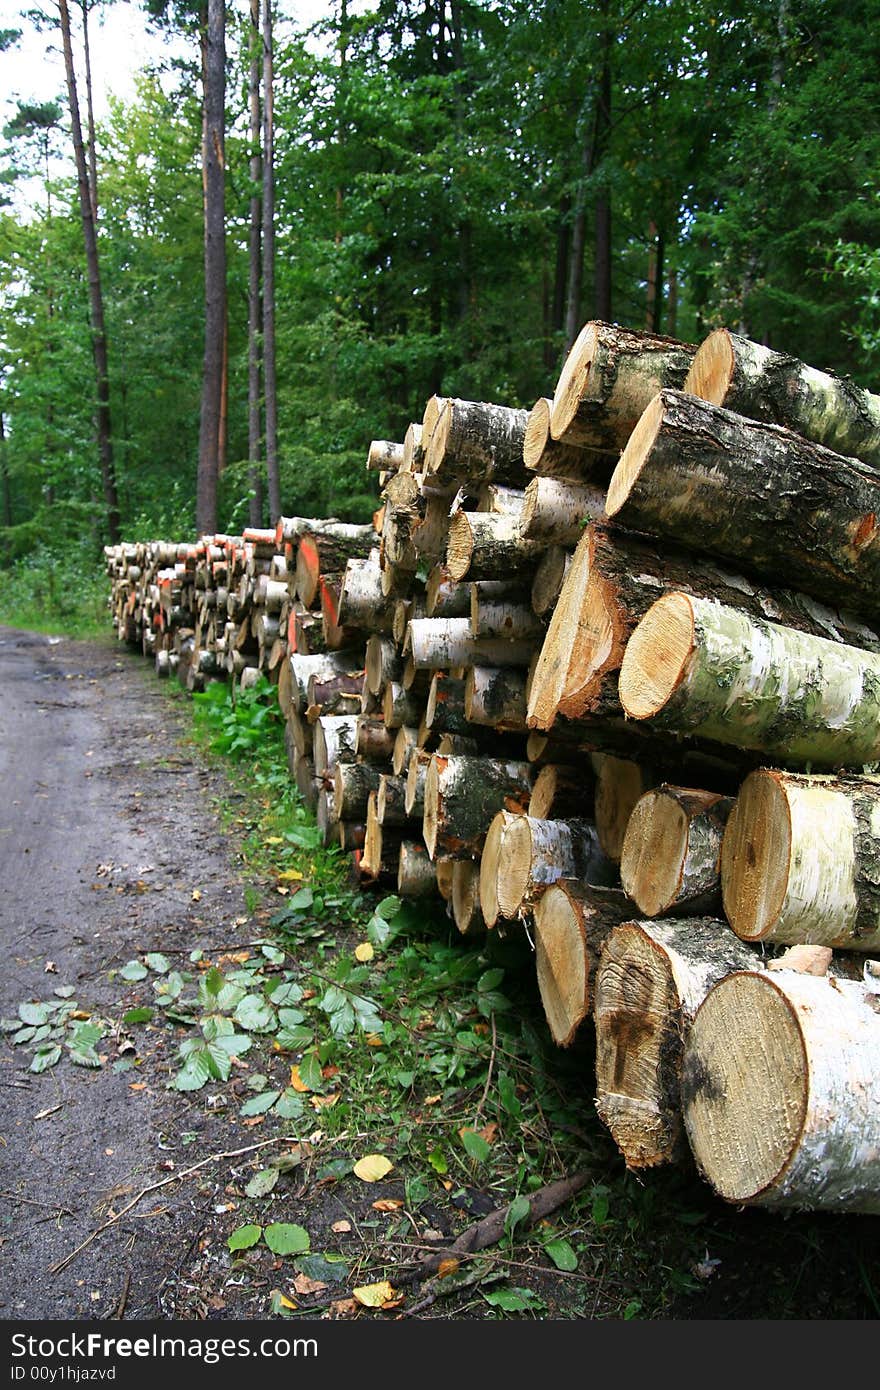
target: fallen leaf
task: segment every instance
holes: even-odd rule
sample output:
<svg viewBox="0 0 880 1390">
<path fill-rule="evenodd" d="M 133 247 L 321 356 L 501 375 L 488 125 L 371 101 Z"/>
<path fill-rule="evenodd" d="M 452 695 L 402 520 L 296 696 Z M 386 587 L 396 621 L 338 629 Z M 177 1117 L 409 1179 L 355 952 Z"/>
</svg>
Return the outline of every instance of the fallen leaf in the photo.
<svg viewBox="0 0 880 1390">
<path fill-rule="evenodd" d="M 490 1144 L 494 1142 L 497 1134 L 498 1126 L 497 1122 L 489 1122 L 484 1128 L 477 1132 L 486 1142 Z"/>
<path fill-rule="evenodd" d="M 201 890 L 194 889 L 191 895 L 191 901 L 197 902 L 201 900 L 202 895 Z"/>
<path fill-rule="evenodd" d="M 310 1096 L 310 1104 L 317 1110 L 330 1107 L 336 1104 L 340 1098 L 341 1093 L 334 1093 L 326 1096 L 316 1095 Z"/>
<path fill-rule="evenodd" d="M 321 1074 L 324 1079 L 330 1079 L 339 1073 L 339 1068 L 331 1063 L 321 1069 Z"/>
<path fill-rule="evenodd" d="M 334 1233 L 349 1233 L 352 1229 L 350 1221 L 345 1220 L 340 1220 L 333 1223 L 331 1228 Z"/>
<path fill-rule="evenodd" d="M 363 1157 L 355 1163 L 353 1171 L 355 1175 L 365 1182 L 375 1182 L 380 1180 L 393 1170 L 393 1163 L 385 1156 L 381 1154 L 371 1154 Z"/>
<path fill-rule="evenodd" d="M 373 1209 L 380 1212 L 392 1212 L 397 1210 L 404 1206 L 403 1200 L 399 1199 L 384 1198 L 378 1200 L 371 1204 Z"/>
<path fill-rule="evenodd" d="M 307 1093 L 310 1089 L 303 1081 L 301 1077 L 299 1065 L 296 1064 L 291 1067 L 290 1076 L 290 1086 L 296 1091 L 302 1093 Z"/>
<path fill-rule="evenodd" d="M 373 959 L 375 953 L 372 944 L 367 941 L 359 944 L 356 948 L 354 953 L 356 958 L 359 962 L 368 962 Z"/>
<path fill-rule="evenodd" d="M 456 1273 L 460 1266 L 459 1260 L 452 1258 L 442 1259 L 438 1267 L 437 1276 L 440 1280 Z"/>
<path fill-rule="evenodd" d="M 429 1097 L 425 1098 L 424 1104 L 427 1106 L 432 1106 L 438 1104 L 442 1099 L 442 1094 L 437 1094 Z"/>
<path fill-rule="evenodd" d="M 378 1034 L 373 1033 L 366 1036 L 365 1040 L 368 1046 L 375 1047 L 380 1047 L 384 1045 L 384 1039 Z"/>
<path fill-rule="evenodd" d="M 352 1292 L 354 1299 L 363 1306 L 373 1308 L 383 1308 L 397 1298 L 397 1292 L 386 1279 L 369 1285 L 356 1287 Z"/>
<path fill-rule="evenodd" d="M 241 1123 L 245 1127 L 252 1127 L 257 1126 L 263 1123 L 265 1119 L 265 1115 L 257 1115 L 252 1117 L 243 1119 Z"/>
<path fill-rule="evenodd" d="M 298 1274 L 293 1281 L 293 1287 L 296 1293 L 302 1296 L 318 1293 L 326 1290 L 329 1286 L 324 1282 L 310 1278 L 307 1274 Z"/>
<path fill-rule="evenodd" d="M 142 1091 L 146 1089 L 146 1083 L 142 1082 L 135 1082 L 129 1084 L 129 1089 L 135 1092 Z"/>
<path fill-rule="evenodd" d="M 295 882 L 302 881 L 304 876 L 301 871 L 294 869 L 287 869 L 277 873 L 277 878 L 283 882 Z"/>
<path fill-rule="evenodd" d="M 355 1299 L 349 1298 L 331 1303 L 328 1311 L 331 1317 L 335 1319 L 344 1319 L 356 1317 L 359 1311 L 359 1305 Z"/>
<path fill-rule="evenodd" d="M 57 973 L 57 966 L 53 960 L 47 960 L 44 966 L 44 973 Z"/>
<path fill-rule="evenodd" d="M 279 845 L 283 843 L 283 838 L 279 836 L 270 836 L 266 838 L 265 843 L 270 846 L 275 845 Z"/>
</svg>

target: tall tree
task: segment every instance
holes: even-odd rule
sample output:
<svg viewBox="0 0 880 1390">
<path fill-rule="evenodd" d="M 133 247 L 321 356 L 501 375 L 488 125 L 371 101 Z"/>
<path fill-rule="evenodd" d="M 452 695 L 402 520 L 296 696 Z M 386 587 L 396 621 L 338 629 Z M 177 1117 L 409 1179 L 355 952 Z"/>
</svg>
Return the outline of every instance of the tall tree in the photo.
<svg viewBox="0 0 880 1390">
<path fill-rule="evenodd" d="M 281 500 L 277 427 L 278 414 L 277 397 L 275 311 L 275 187 L 274 156 L 274 69 L 272 0 L 262 0 L 263 52 L 263 193 L 262 210 L 263 270 L 263 360 L 266 461 L 270 519 L 274 523 L 281 514 Z"/>
<path fill-rule="evenodd" d="M 67 0 L 58 0 L 73 144 L 77 175 L 80 211 L 87 264 L 92 344 L 96 381 L 97 408 L 96 412 L 97 438 L 106 511 L 107 532 L 112 545 L 121 539 L 121 525 L 113 449 L 107 340 L 96 231 L 80 116 L 73 53 L 70 18 Z"/>
<path fill-rule="evenodd" d="M 261 420 L 261 334 L 262 312 L 261 286 L 262 140 L 261 91 L 262 53 L 260 0 L 250 0 L 249 11 L 248 50 L 249 54 L 248 75 L 250 153 L 249 166 L 251 193 L 249 206 L 248 277 L 248 396 L 249 522 L 252 527 L 261 527 L 263 516 L 262 470 L 260 466 L 262 437 Z"/>
<path fill-rule="evenodd" d="M 196 508 L 196 528 L 199 534 L 213 534 L 217 528 L 217 496 L 224 387 L 224 341 L 226 317 L 225 171 L 225 95 L 226 89 L 225 0 L 208 0 L 203 69 L 203 147 L 205 323 Z"/>
</svg>

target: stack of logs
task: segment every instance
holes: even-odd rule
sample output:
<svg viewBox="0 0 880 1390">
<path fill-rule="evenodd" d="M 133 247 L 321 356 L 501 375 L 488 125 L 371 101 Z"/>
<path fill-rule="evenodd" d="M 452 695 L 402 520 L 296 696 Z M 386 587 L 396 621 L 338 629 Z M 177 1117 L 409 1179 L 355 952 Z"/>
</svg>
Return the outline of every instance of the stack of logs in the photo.
<svg viewBox="0 0 880 1390">
<path fill-rule="evenodd" d="M 283 517 L 274 531 L 202 538 L 199 544 L 108 547 L 115 629 L 194 690 L 223 675 L 248 685 L 262 672 L 278 686 L 291 772 L 329 842 L 350 850 L 359 876 L 414 897 L 439 891 L 462 936 L 523 930 L 534 943 L 538 986 L 552 1039 L 565 1048 L 595 1021 L 597 1110 L 633 1170 L 692 1156 L 717 1193 L 736 1204 L 880 1211 L 880 964 L 880 801 L 880 437 L 880 398 L 723 329 L 696 346 L 591 321 L 577 338 L 551 397 L 528 410 L 433 396 L 400 442 L 373 441 L 366 466 L 378 472 L 383 503 L 368 527 Z"/>
</svg>

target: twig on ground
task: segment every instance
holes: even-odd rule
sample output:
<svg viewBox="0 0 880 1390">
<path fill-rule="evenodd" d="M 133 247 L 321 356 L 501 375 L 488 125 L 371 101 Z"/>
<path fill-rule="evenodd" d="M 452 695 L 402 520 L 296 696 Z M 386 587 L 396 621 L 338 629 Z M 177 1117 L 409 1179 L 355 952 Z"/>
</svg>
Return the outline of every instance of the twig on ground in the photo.
<svg viewBox="0 0 880 1390">
<path fill-rule="evenodd" d="M 497 1047 L 497 1030 L 494 1009 L 491 1014 L 492 1044 L 488 1066 L 486 1080 L 482 1094 L 474 1116 L 473 1127 L 475 1130 L 487 1098 L 491 1084 Z"/>
</svg>

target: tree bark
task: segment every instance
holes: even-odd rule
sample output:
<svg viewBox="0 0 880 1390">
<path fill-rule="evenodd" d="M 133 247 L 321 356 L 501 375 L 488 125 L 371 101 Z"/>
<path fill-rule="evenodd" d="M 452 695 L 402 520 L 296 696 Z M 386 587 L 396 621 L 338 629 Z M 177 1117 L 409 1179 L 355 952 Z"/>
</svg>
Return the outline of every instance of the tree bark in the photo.
<svg viewBox="0 0 880 1390">
<path fill-rule="evenodd" d="M 472 638 L 470 630 L 470 619 L 464 617 L 447 619 L 428 618 L 412 620 L 409 625 L 407 639 L 411 657 L 416 669 L 448 671 L 453 668 L 482 664 L 501 666 L 527 666 L 532 650 L 531 642 L 496 638 Z"/>
<path fill-rule="evenodd" d="M 479 665 L 469 668 L 464 682 L 463 709 L 466 723 L 507 732 L 524 732 L 526 728 L 525 672 L 512 668 L 497 668 Z"/>
<path fill-rule="evenodd" d="M 877 994 L 863 983 L 784 970 L 771 975 L 752 970 L 732 975 L 714 988 L 696 1014 L 685 1045 L 682 1089 L 686 1132 L 699 1170 L 719 1195 L 731 1203 L 777 1208 L 880 1213 L 880 1013 Z"/>
<path fill-rule="evenodd" d="M 630 915 L 631 906 L 619 889 L 598 887 L 569 879 L 560 879 L 543 893 L 533 911 L 537 981 L 547 1023 L 554 1042 L 560 1047 L 570 1047 L 584 1021 L 592 1011 L 594 982 L 601 947 L 611 930 Z"/>
<path fill-rule="evenodd" d="M 523 447 L 523 458 L 526 469 L 538 475 L 576 482 L 581 482 L 594 478 L 607 482 L 616 464 L 618 455 L 616 451 L 605 456 L 553 439 L 550 430 L 551 398 L 540 397 L 529 413 Z"/>
<path fill-rule="evenodd" d="M 506 578 L 534 567 L 544 547 L 539 542 L 527 540 L 522 536 L 519 517 L 494 513 L 468 512 L 461 510 L 450 518 L 446 554 L 446 564 L 451 580 L 458 581 L 467 576 L 474 581 Z"/>
<path fill-rule="evenodd" d="M 621 884 L 641 915 L 651 918 L 669 915 L 713 915 L 721 910 L 720 857 L 724 830 L 734 799 L 711 792 L 663 784 L 646 792 L 635 805 L 626 825 L 620 863 Z"/>
<path fill-rule="evenodd" d="M 344 762 L 338 761 L 333 771 L 334 805 L 336 819 L 348 821 L 363 821 L 366 817 L 368 797 L 371 792 L 378 792 L 382 774 L 379 768 L 369 762 Z"/>
<path fill-rule="evenodd" d="M 402 841 L 399 852 L 397 890 L 400 897 L 429 897 L 437 891 L 437 879 L 436 866 L 431 860 L 424 845 L 409 841 Z"/>
<path fill-rule="evenodd" d="M 314 765 L 316 777 L 330 781 L 334 778 L 337 764 L 354 762 L 357 755 L 357 743 L 359 716 L 353 715 L 323 716 L 318 719 L 314 727 Z"/>
<path fill-rule="evenodd" d="M 378 823 L 382 826 L 402 826 L 410 819 L 405 809 L 406 778 L 381 772 L 376 797 L 376 812 Z"/>
<path fill-rule="evenodd" d="M 711 919 L 689 919 L 682 921 L 626 922 L 612 929 L 603 945 L 595 978 L 594 1015 L 596 1030 L 596 1107 L 631 1170 L 682 1160 L 688 1155 L 682 1121 L 681 1080 L 684 1041 L 697 1009 L 714 984 L 733 971 L 752 968 L 757 957 L 721 922 Z"/>
<path fill-rule="evenodd" d="M 275 323 L 275 188 L 274 165 L 274 69 L 272 0 L 262 0 L 263 78 L 262 222 L 263 320 L 263 356 L 265 431 L 265 446 L 270 520 L 275 523 L 282 512 L 278 450 L 278 436 Z"/>
<path fill-rule="evenodd" d="M 262 123 L 261 100 L 261 55 L 260 0 L 250 0 L 249 59 L 249 119 L 251 196 L 249 201 L 248 280 L 248 440 L 249 522 L 255 527 L 262 525 L 263 509 L 262 473 L 260 465 L 262 436 L 261 409 L 261 336 L 262 320 L 261 271 L 262 249 L 262 163 L 261 140 Z"/>
<path fill-rule="evenodd" d="M 453 861 L 451 902 L 453 919 L 460 934 L 464 937 L 473 937 L 482 934 L 485 930 L 480 903 L 479 892 L 480 867 L 478 862 L 472 859 L 457 859 Z"/>
<path fill-rule="evenodd" d="M 527 804 L 532 776 L 530 764 L 479 757 L 445 757 L 435 754 L 431 758 L 425 781 L 423 827 L 423 837 L 432 860 L 441 852 L 453 858 L 466 858 L 480 852 L 488 823 L 499 809 L 522 809 Z"/>
<path fill-rule="evenodd" d="M 320 578 L 324 574 L 344 572 L 350 559 L 366 559 L 374 548 L 376 539 L 374 529 L 368 525 L 356 525 L 330 521 L 322 523 L 312 523 L 312 529 L 300 535 L 295 570 L 295 592 L 306 608 L 312 607 L 318 595 Z"/>
<path fill-rule="evenodd" d="M 859 767 L 880 758 L 880 655 L 753 618 L 738 610 L 674 591 L 653 604 L 630 637 L 620 670 L 619 695 L 626 715 L 663 730 L 692 735 L 759 752 L 786 763 L 828 767 Z"/>
<path fill-rule="evenodd" d="M 496 893 L 501 914 L 508 919 L 534 907 L 547 887 L 562 878 L 577 878 L 589 883 L 610 885 L 616 873 L 600 849 L 595 825 L 587 820 L 540 820 L 526 814 L 517 817 L 504 831 L 498 855 Z"/>
<path fill-rule="evenodd" d="M 590 321 L 584 326 L 567 357 L 554 392 L 550 423 L 553 439 L 603 453 L 619 455 L 649 402 L 664 387 L 682 387 L 696 349 L 694 345 L 631 330 L 604 322 Z"/>
<path fill-rule="evenodd" d="M 528 417 L 528 411 L 485 402 L 473 402 L 450 398 L 444 404 L 425 450 L 425 471 L 434 483 L 466 479 L 470 483 L 493 481 L 524 487 L 527 478 L 523 461 L 523 445 Z"/>
<path fill-rule="evenodd" d="M 96 230 L 81 124 L 73 56 L 70 18 L 67 0 L 58 0 L 79 200 L 87 268 L 92 350 L 95 372 L 97 440 L 106 513 L 107 533 L 111 545 L 121 541 L 121 524 L 113 448 L 107 339 Z M 217 529 L 212 525 L 201 529 Z"/>
<path fill-rule="evenodd" d="M 554 478 L 537 477 L 526 488 L 521 520 L 521 533 L 524 539 L 573 548 L 582 536 L 586 525 L 604 520 L 604 495 L 598 489 L 582 483 L 575 483 Z"/>
<path fill-rule="evenodd" d="M 777 425 L 756 423 L 678 391 L 662 391 L 644 412 L 615 470 L 606 499 L 606 513 L 627 527 L 662 535 L 689 548 L 727 559 L 778 582 L 780 578 L 825 602 L 831 597 L 870 620 L 880 613 L 880 475 L 857 461 L 834 453 Z"/>
<path fill-rule="evenodd" d="M 857 458 L 874 467 L 880 467 L 880 395 L 861 389 L 850 381 L 816 369 L 795 358 L 756 343 L 723 327 L 712 332 L 699 346 L 682 390 L 750 419 L 783 426 L 837 454 Z"/>
<path fill-rule="evenodd" d="M 789 944 L 815 944 L 862 952 L 880 948 L 880 858 L 876 849 L 880 832 L 880 784 L 877 779 L 856 776 L 824 777 L 759 768 L 744 780 L 729 818 L 722 843 L 721 876 L 724 911 L 734 931 L 745 940 Z"/>
</svg>

